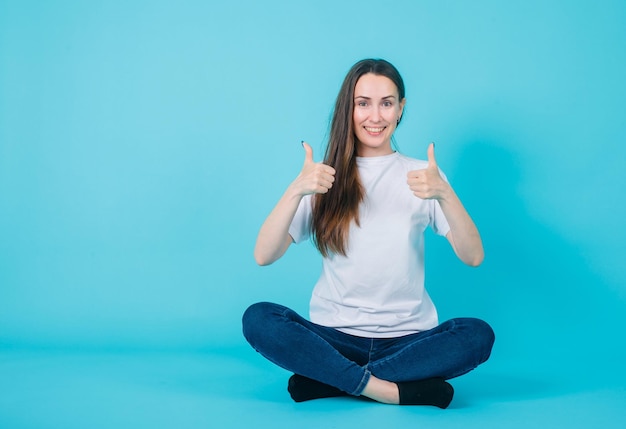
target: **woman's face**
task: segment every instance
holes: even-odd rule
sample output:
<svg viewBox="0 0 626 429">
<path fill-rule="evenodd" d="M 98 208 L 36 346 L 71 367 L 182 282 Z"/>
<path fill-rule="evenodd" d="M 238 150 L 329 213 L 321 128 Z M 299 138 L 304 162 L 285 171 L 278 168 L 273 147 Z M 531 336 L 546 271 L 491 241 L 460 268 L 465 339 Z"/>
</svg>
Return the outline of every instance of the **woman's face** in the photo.
<svg viewBox="0 0 626 429">
<path fill-rule="evenodd" d="M 358 156 L 366 157 L 386 155 L 392 153 L 391 144 L 391 138 L 396 128 L 398 119 L 401 117 L 405 100 L 399 100 L 398 90 L 394 82 L 385 76 L 368 73 L 359 78 L 355 86 L 354 95 L 354 108 L 353 117 L 354 131 L 357 141 L 357 152 Z"/>
</svg>

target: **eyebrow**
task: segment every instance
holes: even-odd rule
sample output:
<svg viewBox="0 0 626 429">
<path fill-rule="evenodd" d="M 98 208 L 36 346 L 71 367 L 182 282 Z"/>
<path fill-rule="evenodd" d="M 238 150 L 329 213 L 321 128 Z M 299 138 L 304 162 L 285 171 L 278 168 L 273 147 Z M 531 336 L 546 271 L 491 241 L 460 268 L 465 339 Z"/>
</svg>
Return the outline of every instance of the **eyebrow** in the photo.
<svg viewBox="0 0 626 429">
<path fill-rule="evenodd" d="M 368 100 L 371 100 L 371 97 L 363 96 L 359 95 L 354 97 L 356 99 L 360 98 Z M 383 100 L 392 98 L 394 99 L 397 97 L 393 95 L 389 95 L 381 98 L 383 99 Z"/>
</svg>

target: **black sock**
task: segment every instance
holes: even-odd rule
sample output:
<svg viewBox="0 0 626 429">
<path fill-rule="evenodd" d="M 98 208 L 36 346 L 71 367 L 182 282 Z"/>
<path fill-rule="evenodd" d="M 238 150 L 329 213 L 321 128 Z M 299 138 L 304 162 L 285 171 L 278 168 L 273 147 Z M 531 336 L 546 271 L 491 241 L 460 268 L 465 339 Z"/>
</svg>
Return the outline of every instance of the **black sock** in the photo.
<svg viewBox="0 0 626 429">
<path fill-rule="evenodd" d="M 292 398 L 296 402 L 301 402 L 314 399 L 333 397 L 348 395 L 347 393 L 337 388 L 309 378 L 295 374 L 290 377 L 288 384 L 288 390 Z"/>
<path fill-rule="evenodd" d="M 453 387 L 442 378 L 431 378 L 426 380 L 403 382 L 397 382 L 400 399 L 400 405 L 432 405 L 441 408 L 447 408 L 453 397 L 454 391 Z"/>
</svg>

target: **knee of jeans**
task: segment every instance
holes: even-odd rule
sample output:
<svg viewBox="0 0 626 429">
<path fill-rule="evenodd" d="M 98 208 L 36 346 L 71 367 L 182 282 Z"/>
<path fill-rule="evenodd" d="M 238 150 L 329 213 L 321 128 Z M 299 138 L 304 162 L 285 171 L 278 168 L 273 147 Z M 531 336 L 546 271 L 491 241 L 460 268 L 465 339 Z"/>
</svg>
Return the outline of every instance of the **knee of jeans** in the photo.
<svg viewBox="0 0 626 429">
<path fill-rule="evenodd" d="M 487 360 L 491 353 L 495 340 L 495 334 L 492 328 L 489 324 L 482 320 L 478 319 L 474 319 L 474 330 L 476 339 L 480 346 L 482 350 L 483 359 L 482 360 L 483 362 Z"/>
<path fill-rule="evenodd" d="M 263 302 L 253 304 L 247 308 L 242 317 L 242 328 L 244 337 L 248 340 L 249 343 L 254 344 L 257 337 L 264 332 L 267 322 L 269 314 L 276 308 L 275 304 Z"/>
</svg>

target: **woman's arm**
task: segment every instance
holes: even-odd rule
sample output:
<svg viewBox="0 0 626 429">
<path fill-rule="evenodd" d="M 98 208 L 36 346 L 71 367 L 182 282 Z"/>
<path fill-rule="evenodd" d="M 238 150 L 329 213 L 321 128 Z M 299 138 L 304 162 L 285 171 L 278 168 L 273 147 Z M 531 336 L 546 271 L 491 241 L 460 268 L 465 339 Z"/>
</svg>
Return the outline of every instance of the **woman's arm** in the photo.
<svg viewBox="0 0 626 429">
<path fill-rule="evenodd" d="M 446 236 L 458 257 L 466 264 L 475 267 L 481 264 L 484 258 L 484 251 L 480 235 L 476 226 L 452 188 L 450 187 L 449 195 L 439 200 L 440 205 L 450 226 L 450 230 Z"/>
<path fill-rule="evenodd" d="M 434 145 L 432 142 L 428 149 L 428 165 L 426 169 L 409 172 L 407 182 L 410 188 L 417 197 L 424 199 L 437 199 L 451 229 L 446 236 L 458 257 L 466 264 L 472 266 L 477 266 L 481 264 L 484 258 L 484 251 L 481 238 L 477 228 L 450 184 L 441 178 L 434 154 Z"/>
<path fill-rule="evenodd" d="M 303 142 L 303 146 L 305 150 L 305 159 L 303 167 L 299 175 L 289 186 L 261 227 L 257 239 L 254 251 L 254 258 L 259 265 L 268 265 L 279 259 L 285 252 L 293 240 L 288 231 L 301 199 L 307 194 L 320 193 L 326 193 L 333 186 L 335 170 L 331 167 L 321 163 L 314 163 L 312 149 L 307 143 Z"/>
</svg>

